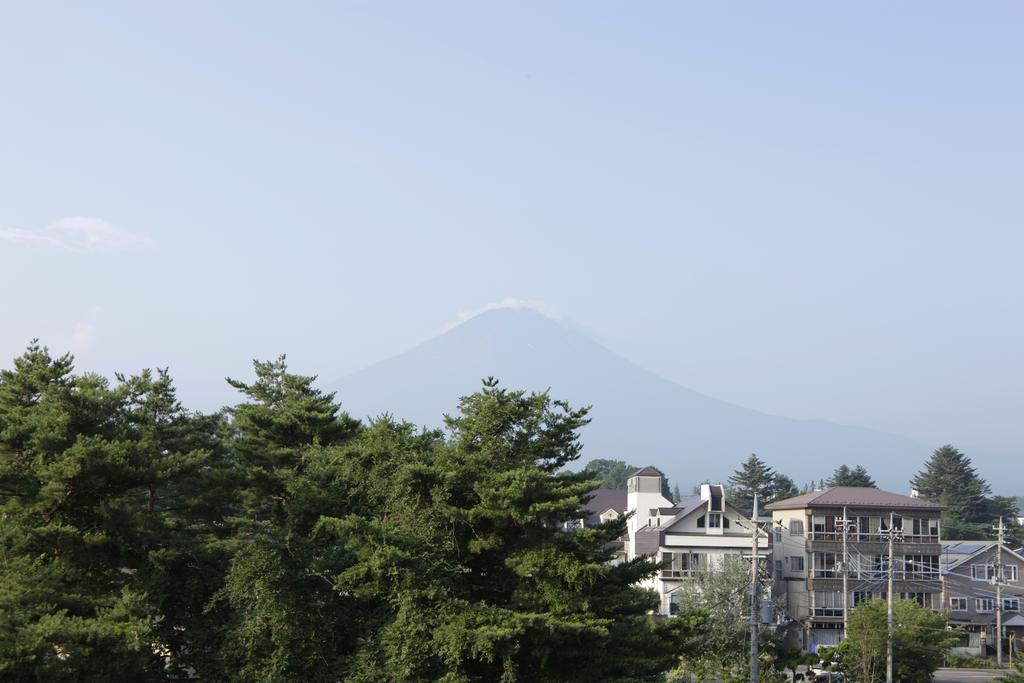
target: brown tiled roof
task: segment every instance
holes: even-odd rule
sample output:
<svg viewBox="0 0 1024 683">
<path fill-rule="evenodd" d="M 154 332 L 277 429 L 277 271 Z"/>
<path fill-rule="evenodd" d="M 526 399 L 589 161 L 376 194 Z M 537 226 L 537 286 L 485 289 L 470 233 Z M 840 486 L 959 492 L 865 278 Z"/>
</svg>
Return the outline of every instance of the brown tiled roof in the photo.
<svg viewBox="0 0 1024 683">
<path fill-rule="evenodd" d="M 821 491 L 815 491 L 766 505 L 766 510 L 787 510 L 820 507 L 835 507 L 839 506 L 885 508 L 895 508 L 937 511 L 945 509 L 943 505 L 921 499 L 867 487 L 831 487 Z"/>
<path fill-rule="evenodd" d="M 631 475 L 631 477 L 640 476 L 657 476 L 664 477 L 664 475 L 661 471 L 656 468 L 650 466 L 646 466 Z"/>
</svg>

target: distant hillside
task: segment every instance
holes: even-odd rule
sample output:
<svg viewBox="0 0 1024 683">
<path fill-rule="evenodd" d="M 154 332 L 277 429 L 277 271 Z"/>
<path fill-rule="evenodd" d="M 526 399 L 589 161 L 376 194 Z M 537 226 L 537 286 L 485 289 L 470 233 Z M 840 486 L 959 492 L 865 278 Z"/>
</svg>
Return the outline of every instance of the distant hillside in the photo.
<svg viewBox="0 0 1024 683">
<path fill-rule="evenodd" d="M 350 413 L 361 418 L 388 412 L 422 425 L 440 426 L 443 413 L 454 411 L 458 397 L 476 391 L 482 377 L 495 376 L 508 388 L 551 389 L 552 395 L 576 405 L 593 404 L 592 424 L 583 431 L 584 459 L 609 458 L 658 467 L 685 489 L 702 480 L 722 481 L 753 451 L 799 484 L 829 476 L 837 464 L 863 464 L 882 487 L 903 492 L 932 449 L 902 436 L 818 420 L 797 420 L 763 413 L 703 395 L 649 372 L 577 332 L 532 311 L 500 309 L 484 313 L 412 349 L 353 374 L 330 386 Z"/>
</svg>

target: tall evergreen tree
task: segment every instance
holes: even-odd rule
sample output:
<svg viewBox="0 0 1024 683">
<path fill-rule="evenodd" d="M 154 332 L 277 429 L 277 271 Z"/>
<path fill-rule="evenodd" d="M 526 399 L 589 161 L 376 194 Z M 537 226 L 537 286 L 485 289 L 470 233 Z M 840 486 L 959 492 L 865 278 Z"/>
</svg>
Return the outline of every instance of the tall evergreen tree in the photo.
<svg viewBox="0 0 1024 683">
<path fill-rule="evenodd" d="M 992 526 L 999 516 L 1004 516 L 1004 521 L 1015 533 L 1017 510 L 1015 502 L 1011 497 L 993 497 L 988 483 L 978 476 L 969 457 L 949 444 L 935 450 L 922 471 L 911 481 L 911 485 L 922 498 L 947 505 L 943 518 L 943 535 L 947 538 L 978 539 L 993 537 Z"/>
<path fill-rule="evenodd" d="M 359 423 L 340 410 L 333 393 L 325 393 L 314 386 L 317 377 L 288 373 L 286 359 L 283 355 L 272 361 L 254 361 L 255 381 L 250 384 L 228 378 L 227 382 L 242 393 L 248 400 L 228 410 L 233 430 L 231 442 L 232 456 L 249 478 L 249 505 L 252 513 L 264 519 L 271 506 L 282 498 L 291 478 L 304 468 L 306 452 L 314 445 L 334 445 L 346 442 L 359 430 Z"/>
<path fill-rule="evenodd" d="M 961 533 L 967 533 L 968 537 L 975 536 L 982 529 L 972 529 L 984 516 L 986 496 L 990 493 L 990 486 L 978 476 L 968 457 L 951 445 L 947 444 L 935 450 L 923 469 L 911 480 L 911 485 L 922 498 L 945 505 L 944 522 L 951 526 L 956 525 Z"/>
<path fill-rule="evenodd" d="M 344 518 L 353 513 L 350 485 L 330 464 L 344 455 L 337 448 L 352 441 L 360 432 L 360 424 L 343 413 L 333 396 L 315 388 L 315 377 L 290 374 L 283 355 L 273 362 L 254 361 L 256 380 L 251 384 L 229 379 L 247 400 L 229 410 L 232 421 L 231 457 L 245 474 L 243 502 L 247 518 L 236 520 L 239 535 L 247 541 L 234 556 L 223 590 L 213 605 L 226 613 L 221 659 L 228 670 L 238 671 L 243 680 L 330 680 L 333 671 L 342 671 L 358 641 L 362 603 L 354 596 L 340 593 L 324 566 L 337 573 L 350 568 L 354 560 L 341 543 L 328 547 L 314 539 L 313 529 L 322 515 Z"/>
<path fill-rule="evenodd" d="M 763 503 L 771 500 L 774 494 L 775 472 L 755 454 L 751 454 L 741 466 L 728 480 L 733 503 L 739 508 L 745 510 L 752 510 L 754 493 L 758 494 L 759 500 Z"/>
<path fill-rule="evenodd" d="M 858 465 L 851 469 L 851 468 L 844 464 L 837 468 L 826 484 L 831 487 L 841 486 L 848 487 L 862 487 L 877 488 L 877 485 L 863 466 Z"/>
<path fill-rule="evenodd" d="M 638 581 L 657 570 L 649 560 L 641 558 L 610 566 L 607 544 L 626 530 L 622 519 L 570 535 L 558 531 L 564 521 L 578 518 L 590 486 L 582 475 L 560 471 L 580 456 L 579 429 L 589 422 L 587 409 L 575 410 L 547 395 L 505 390 L 489 379 L 482 391 L 461 400 L 459 415 L 446 420 L 451 440 L 437 471 L 446 481 L 443 498 L 434 494 L 445 528 L 452 528 L 462 569 L 449 599 L 442 601 L 435 648 L 455 655 L 446 668 L 450 677 L 477 680 L 660 680 L 681 648 L 678 630 L 688 622 L 655 624 L 646 617 L 653 596 L 635 587 Z"/>
<path fill-rule="evenodd" d="M 159 653 L 173 646 L 166 640 L 170 629 L 186 621 L 177 606 L 194 594 L 186 576 L 177 576 L 177 603 L 160 590 L 167 581 L 166 563 L 183 535 L 191 532 L 180 522 L 203 507 L 190 493 L 202 488 L 192 484 L 210 464 L 201 420 L 195 420 L 178 405 L 166 372 L 121 379 L 117 387 L 95 375 L 74 375 L 71 356 L 54 357 L 34 342 L 9 370 L 0 371 L 0 565 L 0 677 L 9 680 L 146 680 L 163 678 L 169 671 Z"/>
<path fill-rule="evenodd" d="M 774 473 L 773 482 L 772 501 L 782 500 L 799 495 L 800 492 L 795 483 L 791 478 L 786 475 L 779 473 Z"/>
</svg>

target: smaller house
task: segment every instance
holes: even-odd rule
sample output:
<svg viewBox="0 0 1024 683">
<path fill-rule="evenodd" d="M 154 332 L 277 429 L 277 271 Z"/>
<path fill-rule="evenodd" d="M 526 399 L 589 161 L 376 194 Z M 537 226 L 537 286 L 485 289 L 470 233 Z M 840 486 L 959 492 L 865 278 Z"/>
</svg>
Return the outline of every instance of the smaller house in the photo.
<svg viewBox="0 0 1024 683">
<path fill-rule="evenodd" d="M 701 485 L 699 494 L 684 497 L 674 503 L 661 495 L 664 474 L 652 467 L 647 467 L 635 473 L 628 481 L 627 510 L 631 514 L 626 555 L 629 559 L 643 554 L 664 563 L 663 570 L 642 585 L 657 592 L 661 600 L 660 615 L 672 615 L 677 610 L 673 595 L 698 573 L 714 569 L 729 561 L 748 562 L 751 551 L 752 522 L 727 502 L 723 485 Z M 762 530 L 758 536 L 759 559 L 768 556 L 768 537 Z"/>
<path fill-rule="evenodd" d="M 966 631 L 964 642 L 953 651 L 975 655 L 983 655 L 988 651 L 994 651 L 996 632 L 996 610 L 1001 606 L 1004 646 L 1006 652 L 1008 636 L 1012 633 L 1017 644 L 1024 638 L 1024 614 L 1021 607 L 1024 602 L 1024 578 L 1020 575 L 1024 566 L 1024 556 L 1005 545 L 999 550 L 997 542 L 975 541 L 942 541 L 941 565 L 943 586 L 943 604 L 949 611 L 949 623 Z M 996 565 L 1002 563 L 1001 605 L 996 603 Z"/>
</svg>

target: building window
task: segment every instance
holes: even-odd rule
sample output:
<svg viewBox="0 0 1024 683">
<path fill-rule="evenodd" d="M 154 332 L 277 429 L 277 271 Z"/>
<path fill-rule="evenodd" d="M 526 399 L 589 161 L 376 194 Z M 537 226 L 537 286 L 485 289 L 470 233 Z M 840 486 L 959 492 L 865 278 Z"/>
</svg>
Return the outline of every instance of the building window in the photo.
<svg viewBox="0 0 1024 683">
<path fill-rule="evenodd" d="M 1006 581 L 1016 582 L 1018 579 L 1018 565 L 1014 564 L 1007 564 L 1003 566 L 1003 579 Z"/>
<path fill-rule="evenodd" d="M 697 519 L 697 527 L 700 528 L 705 528 L 706 524 L 705 523 L 705 517 L 706 516 L 702 515 Z"/>
<path fill-rule="evenodd" d="M 781 581 L 783 578 L 783 560 L 775 560 L 775 579 Z"/>
<path fill-rule="evenodd" d="M 967 604 L 967 597 L 950 597 L 950 609 L 953 611 L 965 611 L 968 609 Z"/>
<path fill-rule="evenodd" d="M 873 597 L 873 592 L 869 591 L 854 591 L 852 594 L 852 606 L 855 607 L 864 602 L 870 601 Z"/>
<path fill-rule="evenodd" d="M 911 525 L 912 535 L 919 539 L 937 539 L 939 535 L 938 519 L 930 519 L 914 518 Z"/>
<path fill-rule="evenodd" d="M 922 592 L 901 592 L 900 598 L 904 600 L 915 600 L 921 607 L 932 608 L 932 593 Z"/>
<path fill-rule="evenodd" d="M 822 617 L 842 617 L 842 593 L 833 591 L 814 591 L 814 615 Z"/>
<path fill-rule="evenodd" d="M 803 572 L 805 567 L 804 566 L 804 556 L 789 556 L 790 567 L 791 571 L 796 572 Z"/>
<path fill-rule="evenodd" d="M 680 552 L 663 552 L 662 556 L 663 568 L 661 574 L 662 579 L 677 579 L 690 577 L 698 573 L 704 565 L 704 560 L 702 553 Z"/>
<path fill-rule="evenodd" d="M 1020 598 L 1002 598 L 1002 611 L 1020 612 Z"/>
<path fill-rule="evenodd" d="M 971 573 L 972 579 L 989 581 L 994 578 L 995 574 L 994 564 L 971 564 Z"/>
<path fill-rule="evenodd" d="M 722 517 L 720 513 L 708 513 L 708 528 L 721 528 L 721 517 Z"/>
<path fill-rule="evenodd" d="M 939 577 L 939 559 L 937 555 L 908 555 L 903 558 L 903 575 L 910 579 L 926 579 L 937 580 Z M 897 570 L 900 566 L 897 562 Z"/>
<path fill-rule="evenodd" d="M 993 612 L 994 608 L 995 602 L 993 598 L 976 598 L 976 612 Z"/>
<path fill-rule="evenodd" d="M 782 543 L 782 528 L 776 528 L 773 530 L 774 538 L 774 542 L 780 544 Z"/>
<path fill-rule="evenodd" d="M 888 556 L 884 554 L 876 554 L 859 558 L 853 558 L 850 565 L 855 569 L 857 577 L 862 579 L 877 580 L 887 578 L 888 566 Z"/>
<path fill-rule="evenodd" d="M 812 518 L 812 538 L 816 539 L 831 540 L 835 540 L 841 536 L 837 534 L 836 515 L 814 515 Z"/>
<path fill-rule="evenodd" d="M 837 553 L 831 552 L 817 552 L 813 554 L 813 574 L 815 578 L 839 578 L 839 573 L 837 567 L 838 561 L 838 557 Z"/>
<path fill-rule="evenodd" d="M 789 521 L 789 531 L 791 536 L 804 536 L 804 524 L 803 520 L 798 520 L 794 519 Z"/>
</svg>

